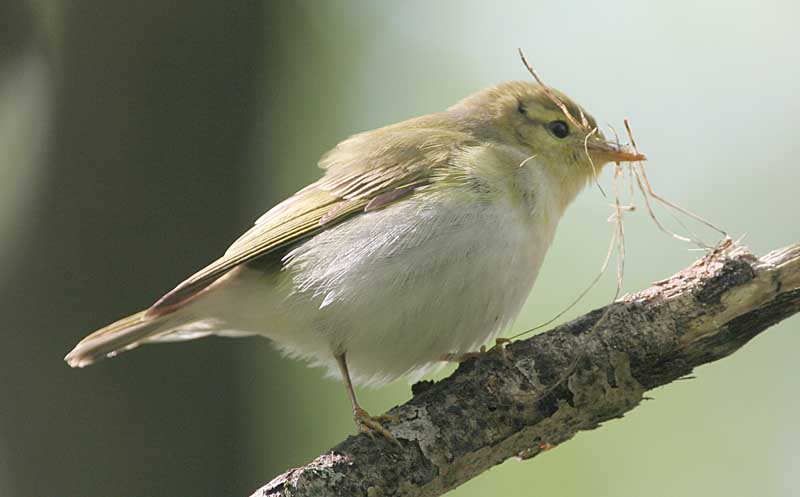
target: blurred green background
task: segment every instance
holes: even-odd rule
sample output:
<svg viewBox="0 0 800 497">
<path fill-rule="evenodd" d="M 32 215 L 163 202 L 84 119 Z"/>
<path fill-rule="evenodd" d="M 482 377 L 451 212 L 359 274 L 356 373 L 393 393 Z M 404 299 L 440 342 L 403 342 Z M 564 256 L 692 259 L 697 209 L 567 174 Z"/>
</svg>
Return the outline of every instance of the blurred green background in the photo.
<svg viewBox="0 0 800 497">
<path fill-rule="evenodd" d="M 503 80 L 528 78 L 514 51 L 521 46 L 546 80 L 586 106 L 600 121 L 621 127 L 622 117 L 630 116 L 654 186 L 664 195 L 722 225 L 758 253 L 799 241 L 797 114 L 800 110 L 798 4 L 789 0 L 542 2 L 423 1 L 389 2 L 46 1 L 1 0 L 0 5 L 0 292 L 0 494 L 4 496 L 245 496 L 283 470 L 308 461 L 354 431 L 344 388 L 301 364 L 284 359 L 263 339 L 214 339 L 149 347 L 84 370 L 70 370 L 60 359 L 85 333 L 142 307 L 218 254 L 263 211 L 319 175 L 314 165 L 321 154 L 347 135 L 443 108 L 471 92 Z M 698 370 L 696 378 L 650 392 L 654 398 L 626 416 L 528 462 L 509 461 L 449 494 L 455 496 L 797 496 L 800 436 L 797 361 L 800 321 L 796 317 L 765 333 L 732 357 Z M 608 201 L 593 187 L 569 210 L 531 298 L 514 330 L 527 329 L 558 312 L 587 284 L 601 264 L 610 231 Z M 628 258 L 625 291 L 634 291 L 685 266 L 699 254 L 660 233 L 641 210 L 627 217 Z M 399 382 L 381 390 L 360 392 L 362 403 L 375 414 L 410 398 L 409 385 Z M 610 274 L 567 318 L 607 303 L 614 291 Z"/>
</svg>

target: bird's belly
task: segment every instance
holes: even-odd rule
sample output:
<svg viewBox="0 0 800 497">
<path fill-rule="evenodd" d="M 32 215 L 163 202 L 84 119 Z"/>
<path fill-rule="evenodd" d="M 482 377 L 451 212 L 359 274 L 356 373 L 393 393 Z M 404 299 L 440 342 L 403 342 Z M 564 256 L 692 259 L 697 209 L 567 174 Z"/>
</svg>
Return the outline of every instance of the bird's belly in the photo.
<svg viewBox="0 0 800 497">
<path fill-rule="evenodd" d="M 336 375 L 334 354 L 345 352 L 353 381 L 362 384 L 379 384 L 407 374 L 423 373 L 438 365 L 443 354 L 471 351 L 512 324 L 532 287 L 553 232 L 539 229 L 527 219 L 512 214 L 505 206 L 481 204 L 468 208 L 426 210 L 409 202 L 405 206 L 371 213 L 317 235 L 289 254 L 284 269 L 268 281 L 251 269 L 239 275 L 241 290 L 248 292 L 247 302 L 255 297 L 261 304 L 254 313 L 252 303 L 235 318 L 231 316 L 232 328 L 256 331 L 273 339 L 284 351 L 327 367 Z"/>
<path fill-rule="evenodd" d="M 360 289 L 357 298 L 359 302 L 354 319 L 348 314 L 334 318 L 344 319 L 347 332 L 342 346 L 347 352 L 351 370 L 362 382 L 384 382 L 406 374 L 423 374 L 443 364 L 439 359 L 446 354 L 473 351 L 511 325 L 528 295 L 538 270 L 533 258 L 515 257 L 513 247 L 497 243 L 488 245 L 463 245 L 454 247 L 439 260 L 410 255 L 406 261 L 384 271 L 379 281 Z"/>
</svg>

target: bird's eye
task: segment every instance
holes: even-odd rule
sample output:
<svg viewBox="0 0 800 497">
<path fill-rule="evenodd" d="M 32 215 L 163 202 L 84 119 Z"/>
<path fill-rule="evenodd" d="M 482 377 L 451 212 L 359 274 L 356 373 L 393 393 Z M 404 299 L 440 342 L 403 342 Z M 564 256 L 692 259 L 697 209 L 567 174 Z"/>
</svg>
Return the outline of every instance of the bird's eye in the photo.
<svg viewBox="0 0 800 497">
<path fill-rule="evenodd" d="M 517 110 L 520 114 L 525 115 L 526 115 L 526 108 L 523 103 L 519 102 Z"/>
<path fill-rule="evenodd" d="M 559 120 L 550 122 L 547 126 L 548 128 L 554 136 L 560 139 L 566 138 L 570 132 L 568 124 L 566 122 Z"/>
</svg>

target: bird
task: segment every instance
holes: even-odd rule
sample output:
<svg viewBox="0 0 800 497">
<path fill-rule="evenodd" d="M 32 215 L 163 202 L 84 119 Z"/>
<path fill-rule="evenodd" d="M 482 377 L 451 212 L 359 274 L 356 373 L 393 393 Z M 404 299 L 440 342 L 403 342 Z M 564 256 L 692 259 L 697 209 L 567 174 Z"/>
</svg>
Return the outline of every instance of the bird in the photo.
<svg viewBox="0 0 800 497">
<path fill-rule="evenodd" d="M 348 137 L 320 158 L 322 177 L 267 211 L 217 259 L 188 278 L 149 307 L 98 330 L 81 340 L 64 358 L 71 367 L 82 367 L 145 344 L 189 340 L 212 335 L 234 337 L 257 335 L 270 339 L 285 355 L 325 368 L 329 375 L 344 381 L 358 431 L 393 437 L 383 425 L 387 418 L 369 415 L 358 403 L 353 385 L 379 386 L 402 377 L 417 378 L 441 366 L 443 358 L 466 354 L 500 335 L 514 322 L 528 296 L 566 208 L 609 162 L 644 161 L 645 157 L 606 140 L 598 130 L 595 119 L 563 93 L 538 81 L 507 81 L 471 94 L 447 109 Z"/>
</svg>

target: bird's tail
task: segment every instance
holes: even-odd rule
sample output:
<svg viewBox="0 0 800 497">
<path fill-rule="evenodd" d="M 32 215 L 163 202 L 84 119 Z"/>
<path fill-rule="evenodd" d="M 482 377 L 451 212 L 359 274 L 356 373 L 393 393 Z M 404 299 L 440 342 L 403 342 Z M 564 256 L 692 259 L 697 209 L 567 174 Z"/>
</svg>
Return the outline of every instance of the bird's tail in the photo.
<svg viewBox="0 0 800 497">
<path fill-rule="evenodd" d="M 64 360 L 72 367 L 84 367 L 107 357 L 112 357 L 122 352 L 135 348 L 143 343 L 157 341 L 170 340 L 169 335 L 192 324 L 192 320 L 175 313 L 154 317 L 146 317 L 146 311 L 142 311 L 117 321 L 96 331 L 79 342 L 67 355 Z M 185 335 L 179 339 L 195 338 L 209 333 Z"/>
</svg>

